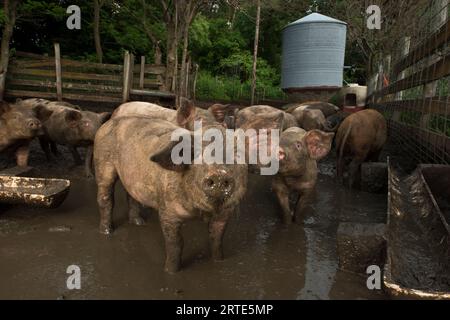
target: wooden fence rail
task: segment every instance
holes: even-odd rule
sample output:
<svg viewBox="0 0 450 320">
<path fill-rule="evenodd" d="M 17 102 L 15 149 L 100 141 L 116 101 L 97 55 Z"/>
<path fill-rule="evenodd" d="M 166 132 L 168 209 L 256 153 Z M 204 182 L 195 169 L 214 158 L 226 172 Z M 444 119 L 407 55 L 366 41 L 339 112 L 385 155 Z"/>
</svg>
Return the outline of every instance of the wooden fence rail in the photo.
<svg viewBox="0 0 450 320">
<path fill-rule="evenodd" d="M 145 64 L 145 58 L 141 57 L 141 63 L 134 65 L 134 55 L 125 52 L 123 65 L 85 62 L 62 58 L 59 44 L 55 44 L 55 57 L 17 51 L 11 61 L 7 76 L 5 96 L 12 98 L 37 97 L 42 98 L 63 100 L 64 99 L 85 101 L 118 103 L 137 98 L 144 101 L 148 99 L 151 101 L 162 98 L 170 100 L 175 100 L 175 94 L 167 91 L 164 86 L 164 75 L 166 70 L 164 65 Z"/>
<path fill-rule="evenodd" d="M 419 36 L 412 34 L 404 34 L 397 40 L 400 45 L 398 52 L 387 52 L 379 64 L 378 72 L 369 78 L 368 106 L 377 109 L 383 113 L 388 121 L 391 137 L 395 140 L 413 157 L 418 161 L 450 164 L 450 22 L 448 18 L 448 1 L 433 1 L 432 6 L 441 6 L 444 2 L 444 7 L 435 8 L 438 14 L 429 18 L 428 25 L 439 25 L 435 30 L 430 30 L 429 35 L 419 40 Z M 415 39 L 415 43 L 411 43 L 411 39 Z M 397 61 L 391 61 L 393 57 Z"/>
</svg>

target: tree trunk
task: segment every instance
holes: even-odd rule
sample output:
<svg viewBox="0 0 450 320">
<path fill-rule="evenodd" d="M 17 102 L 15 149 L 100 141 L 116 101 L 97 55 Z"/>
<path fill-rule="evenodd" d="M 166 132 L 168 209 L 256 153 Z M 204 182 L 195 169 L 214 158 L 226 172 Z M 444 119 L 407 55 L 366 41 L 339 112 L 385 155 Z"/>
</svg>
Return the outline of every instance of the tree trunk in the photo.
<svg viewBox="0 0 450 320">
<path fill-rule="evenodd" d="M 258 47 L 259 37 L 260 14 L 261 8 L 260 4 L 260 0 L 257 0 L 257 8 L 256 23 L 255 32 L 254 49 L 253 64 L 252 77 L 251 98 L 251 105 L 254 105 L 255 99 L 256 80 L 257 62 Z"/>
<path fill-rule="evenodd" d="M 179 93 L 181 97 L 186 97 L 187 95 L 186 88 L 187 66 L 188 41 L 189 37 L 189 25 L 187 21 L 186 21 L 183 32 L 183 49 L 182 58 L 181 69 L 180 80 L 179 89 L 180 87 Z"/>
<path fill-rule="evenodd" d="M 16 20 L 17 0 L 5 0 L 4 3 L 5 23 L 2 35 L 1 45 L 0 52 L 0 100 L 3 100 L 5 89 L 5 85 L 7 73 L 9 62 L 10 41 L 12 36 Z"/>
<path fill-rule="evenodd" d="M 102 64 L 103 58 L 103 53 L 101 44 L 100 31 L 100 12 L 101 6 L 99 2 L 99 0 L 94 0 L 94 25 L 93 23 L 94 31 L 94 36 L 96 53 L 98 62 Z"/>
</svg>

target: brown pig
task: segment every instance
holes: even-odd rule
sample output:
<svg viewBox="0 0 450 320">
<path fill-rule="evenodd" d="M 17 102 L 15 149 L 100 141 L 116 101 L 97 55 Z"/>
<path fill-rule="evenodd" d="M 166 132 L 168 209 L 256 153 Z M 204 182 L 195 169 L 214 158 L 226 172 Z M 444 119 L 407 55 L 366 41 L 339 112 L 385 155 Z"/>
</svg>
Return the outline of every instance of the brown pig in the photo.
<svg viewBox="0 0 450 320">
<path fill-rule="evenodd" d="M 16 156 L 17 166 L 28 166 L 29 144 L 34 137 L 43 134 L 41 121 L 44 121 L 50 117 L 52 112 L 40 107 L 38 107 L 31 109 L 24 107 L 19 104 L 10 104 L 0 100 L 0 152 L 7 151 L 15 152 Z"/>
<path fill-rule="evenodd" d="M 353 187 L 359 167 L 363 162 L 368 160 L 373 161 L 378 161 L 380 153 L 387 139 L 387 126 L 386 121 L 382 114 L 375 110 L 371 109 L 368 109 L 349 115 L 341 124 L 336 136 L 337 164 L 337 178 L 342 181 L 346 163 L 350 162 L 349 167 L 349 186 Z"/>
<path fill-rule="evenodd" d="M 52 112 L 51 116 L 43 122 L 44 135 L 39 138 L 42 147 L 48 159 L 51 159 L 50 149 L 57 155 L 56 144 L 64 145 L 69 147 L 74 159 L 76 165 L 83 164 L 77 149 L 79 147 L 87 147 L 85 163 L 85 172 L 87 177 L 92 177 L 92 160 L 93 142 L 97 131 L 103 123 L 107 121 L 111 116 L 110 112 L 97 113 L 89 111 L 81 111 L 78 107 L 66 102 L 53 102 L 42 99 L 26 99 L 19 103 L 30 108 L 42 107 Z"/>
<path fill-rule="evenodd" d="M 291 223 L 294 218 L 296 212 L 303 212 L 303 210 L 309 203 L 315 190 L 318 172 L 317 165 L 317 161 L 325 157 L 330 151 L 334 133 L 326 133 L 318 130 L 306 131 L 300 128 L 290 128 L 281 134 L 279 152 L 279 171 L 272 181 L 272 187 L 277 197 L 283 212 L 283 221 L 287 224 Z M 295 191 L 299 194 L 296 206 L 293 211 L 290 206 L 289 199 L 290 194 Z"/>
<path fill-rule="evenodd" d="M 315 130 L 321 130 L 329 132 L 333 132 L 337 130 L 338 126 L 333 127 L 329 127 L 329 124 L 326 119 L 322 111 L 317 109 L 303 109 L 301 106 L 292 112 L 292 114 L 295 118 L 299 126 L 300 127 L 307 131 Z"/>
<path fill-rule="evenodd" d="M 256 105 L 248 107 L 236 112 L 236 128 L 251 127 L 248 123 L 253 121 L 260 116 L 271 113 L 278 113 L 283 115 L 283 126 L 282 130 L 285 130 L 291 127 L 297 127 L 298 124 L 295 118 L 290 114 L 276 108 L 270 106 L 264 105 Z"/>
<path fill-rule="evenodd" d="M 97 132 L 94 145 L 94 160 L 98 190 L 97 198 L 100 214 L 100 233 L 109 234 L 113 231 L 112 215 L 114 199 L 114 184 L 119 178 L 127 193 L 129 208 L 129 223 L 140 225 L 145 223 L 139 214 L 139 204 L 158 210 L 166 247 L 165 271 L 174 272 L 180 269 L 183 244 L 180 228 L 184 221 L 197 217 L 209 221 L 209 232 L 213 259 L 223 259 L 222 240 L 228 220 L 245 193 L 247 185 L 247 164 L 190 164 L 173 162 L 172 153 L 178 146 L 179 141 L 171 141 L 171 136 L 174 130 L 183 130 L 182 138 L 191 142 L 187 144 L 189 150 L 183 150 L 183 154 L 191 160 L 195 157 L 192 148 L 194 132 L 183 129 L 168 121 L 144 115 L 129 115 L 113 118 L 103 125 Z M 195 108 L 188 108 L 186 113 L 180 114 L 180 121 L 184 121 L 195 115 Z M 213 128 L 224 134 L 225 128 L 219 124 L 203 126 L 203 130 Z"/>
<path fill-rule="evenodd" d="M 181 98 L 180 108 L 176 110 L 165 108 L 156 104 L 138 101 L 125 103 L 116 108 L 111 118 L 113 118 L 130 115 L 143 115 L 168 121 L 185 128 L 189 130 L 193 129 L 194 121 L 202 120 L 204 125 L 218 123 L 224 125 L 233 109 L 228 105 L 216 104 L 210 106 L 208 110 L 197 108 L 194 105 L 189 99 Z M 188 118 L 184 113 L 189 114 Z"/>
</svg>

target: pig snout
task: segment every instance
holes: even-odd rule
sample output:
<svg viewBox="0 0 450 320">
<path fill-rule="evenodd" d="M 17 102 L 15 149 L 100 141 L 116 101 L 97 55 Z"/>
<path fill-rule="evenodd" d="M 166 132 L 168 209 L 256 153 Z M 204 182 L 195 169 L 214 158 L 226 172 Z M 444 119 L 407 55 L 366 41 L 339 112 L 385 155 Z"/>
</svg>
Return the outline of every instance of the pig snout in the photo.
<svg viewBox="0 0 450 320">
<path fill-rule="evenodd" d="M 207 177 L 203 180 L 203 184 L 202 186 L 204 191 L 206 195 L 214 199 L 219 200 L 223 200 L 228 197 L 233 193 L 235 185 L 233 180 L 231 176 L 226 173 L 216 173 Z"/>
<path fill-rule="evenodd" d="M 40 130 L 42 127 L 42 125 L 40 121 L 36 119 L 29 119 L 26 124 L 29 129 L 34 130 Z"/>
</svg>

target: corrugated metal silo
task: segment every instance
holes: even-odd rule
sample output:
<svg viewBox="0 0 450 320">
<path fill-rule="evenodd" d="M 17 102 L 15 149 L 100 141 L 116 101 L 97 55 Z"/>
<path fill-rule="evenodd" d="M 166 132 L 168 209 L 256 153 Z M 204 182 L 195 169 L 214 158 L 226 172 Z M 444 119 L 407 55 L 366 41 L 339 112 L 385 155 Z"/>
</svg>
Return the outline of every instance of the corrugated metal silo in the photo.
<svg viewBox="0 0 450 320">
<path fill-rule="evenodd" d="M 317 13 L 313 13 L 286 26 L 283 32 L 282 77 L 282 89 L 290 93 L 299 92 L 307 90 L 336 90 L 342 87 L 345 52 L 347 23 Z"/>
</svg>

